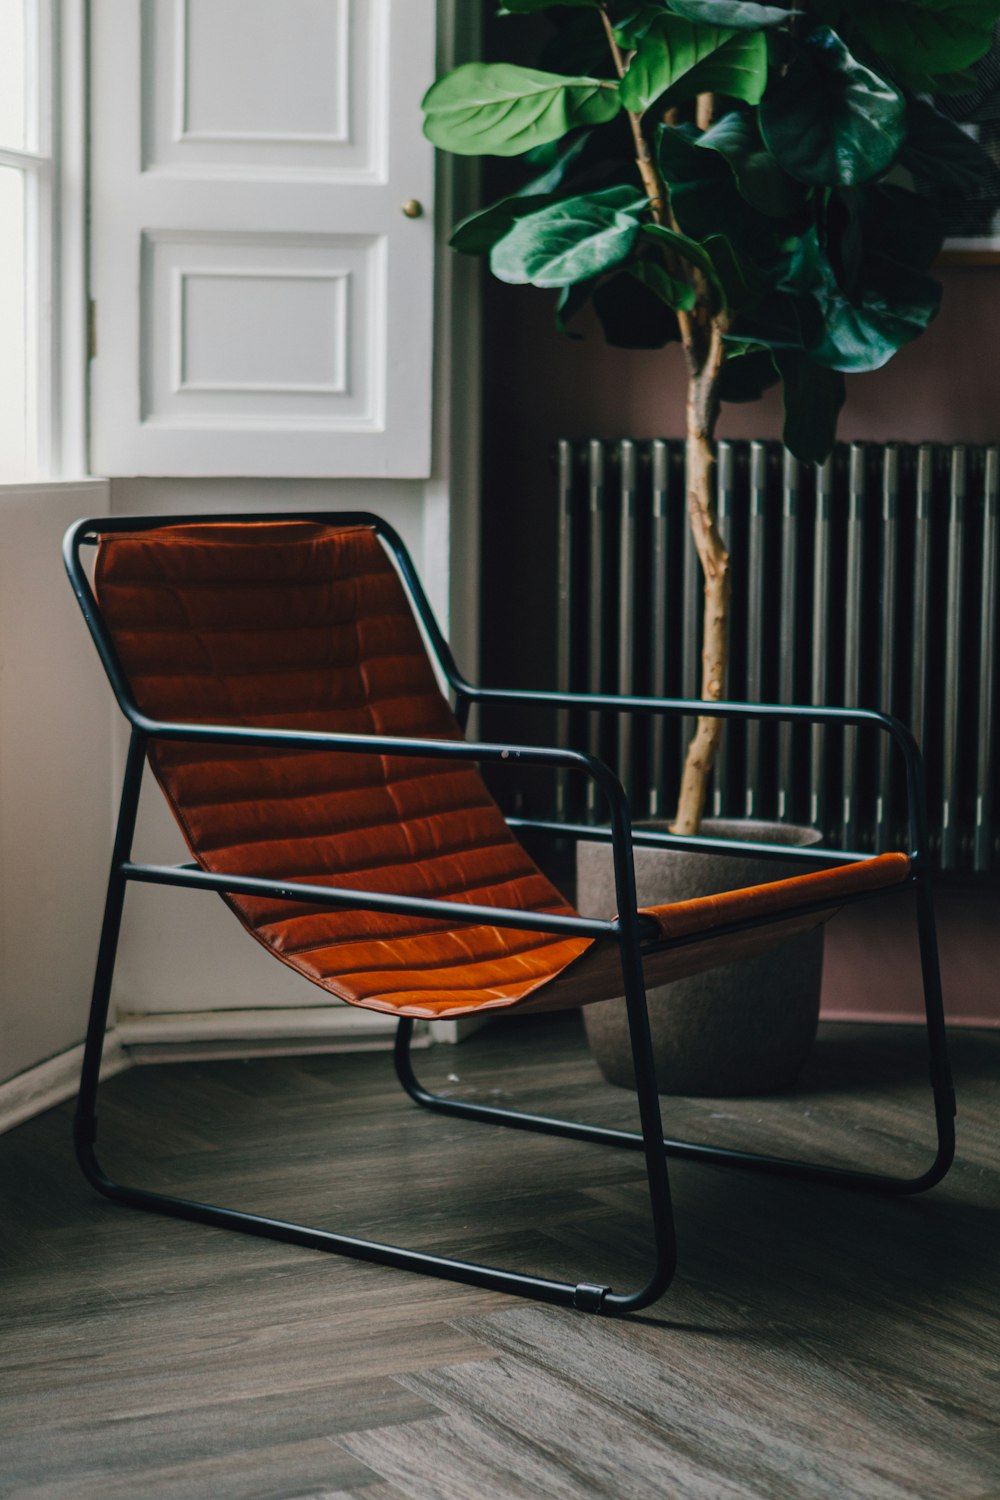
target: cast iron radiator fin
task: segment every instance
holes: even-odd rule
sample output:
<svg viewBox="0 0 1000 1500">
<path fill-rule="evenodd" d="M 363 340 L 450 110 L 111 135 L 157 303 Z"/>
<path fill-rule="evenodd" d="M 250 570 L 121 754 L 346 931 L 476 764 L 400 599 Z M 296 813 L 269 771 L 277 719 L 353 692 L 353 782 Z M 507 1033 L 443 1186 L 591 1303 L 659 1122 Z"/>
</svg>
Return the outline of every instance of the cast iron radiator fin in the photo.
<svg viewBox="0 0 1000 1500">
<path fill-rule="evenodd" d="M 912 726 L 927 761 L 933 849 L 942 870 L 988 872 L 1000 869 L 1000 834 L 993 820 L 998 788 L 996 656 L 1000 583 L 1000 447 L 840 444 L 823 467 L 802 466 L 775 442 L 720 442 L 716 480 L 720 528 L 733 558 L 732 652 L 726 694 L 737 699 L 843 704 L 888 710 Z M 682 441 L 561 441 L 558 450 L 558 686 L 562 689 L 697 696 L 700 678 L 702 585 L 686 519 Z M 899 771 L 886 738 L 854 729 L 830 736 L 807 726 L 728 725 L 710 793 L 710 812 L 716 817 L 753 816 L 813 824 L 849 847 L 874 851 L 906 845 Z M 614 766 L 643 816 L 670 817 L 690 723 L 639 718 L 616 721 L 561 711 L 556 729 L 561 741 L 583 744 Z M 575 779 L 563 777 L 556 788 L 560 816 L 598 817 L 593 795 L 580 806 Z"/>
</svg>

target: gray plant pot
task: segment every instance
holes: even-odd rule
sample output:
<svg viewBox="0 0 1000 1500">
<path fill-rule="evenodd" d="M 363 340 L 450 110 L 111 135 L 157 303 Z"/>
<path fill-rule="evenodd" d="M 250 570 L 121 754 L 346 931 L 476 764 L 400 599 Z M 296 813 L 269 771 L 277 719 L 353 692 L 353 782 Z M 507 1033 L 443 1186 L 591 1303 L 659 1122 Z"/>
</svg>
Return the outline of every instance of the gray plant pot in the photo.
<svg viewBox="0 0 1000 1500">
<path fill-rule="evenodd" d="M 647 994 L 659 1089 L 662 1093 L 701 1096 L 732 1096 L 773 1092 L 792 1086 L 816 1035 L 822 968 L 823 926 L 770 951 L 650 990 Z M 639 906 L 650 906 L 760 884 L 803 872 L 801 862 L 636 847 L 635 864 Z M 604 1076 L 612 1083 L 634 1088 L 634 1076 L 624 999 L 618 999 L 583 1007 L 590 1048 Z M 607 916 L 617 910 L 610 845 L 582 841 L 577 846 L 577 906 L 583 915 Z M 752 820 L 706 820 L 702 830 L 706 835 L 802 846 L 820 841 L 814 829 Z"/>
</svg>

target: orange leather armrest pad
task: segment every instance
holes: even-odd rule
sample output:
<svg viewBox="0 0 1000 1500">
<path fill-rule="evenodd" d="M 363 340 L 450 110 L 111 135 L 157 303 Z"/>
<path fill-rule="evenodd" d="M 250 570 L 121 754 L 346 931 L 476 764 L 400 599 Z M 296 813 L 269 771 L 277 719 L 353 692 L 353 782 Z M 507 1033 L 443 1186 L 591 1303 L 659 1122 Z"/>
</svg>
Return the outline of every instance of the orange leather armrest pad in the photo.
<svg viewBox="0 0 1000 1500">
<path fill-rule="evenodd" d="M 656 920 L 662 938 L 675 938 L 709 930 L 715 927 L 754 918 L 770 917 L 777 919 L 801 906 L 819 903 L 835 906 L 844 898 L 902 883 L 910 873 L 910 859 L 903 853 L 887 853 L 871 859 L 760 885 L 644 909 L 643 914 Z"/>
</svg>

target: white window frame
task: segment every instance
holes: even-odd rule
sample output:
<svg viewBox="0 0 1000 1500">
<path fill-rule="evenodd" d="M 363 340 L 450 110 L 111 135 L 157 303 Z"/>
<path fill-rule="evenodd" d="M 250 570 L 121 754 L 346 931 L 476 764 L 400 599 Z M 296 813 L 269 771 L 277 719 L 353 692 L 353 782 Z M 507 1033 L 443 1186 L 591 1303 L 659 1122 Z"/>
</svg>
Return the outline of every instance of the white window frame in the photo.
<svg viewBox="0 0 1000 1500">
<path fill-rule="evenodd" d="M 86 31 L 85 0 L 34 0 L 25 7 L 25 142 L 22 148 L 0 147 L 0 164 L 23 173 L 25 218 L 25 289 L 26 397 L 25 474 L 8 482 L 18 484 L 82 477 L 86 472 L 86 312 L 84 242 L 86 190 Z"/>
</svg>

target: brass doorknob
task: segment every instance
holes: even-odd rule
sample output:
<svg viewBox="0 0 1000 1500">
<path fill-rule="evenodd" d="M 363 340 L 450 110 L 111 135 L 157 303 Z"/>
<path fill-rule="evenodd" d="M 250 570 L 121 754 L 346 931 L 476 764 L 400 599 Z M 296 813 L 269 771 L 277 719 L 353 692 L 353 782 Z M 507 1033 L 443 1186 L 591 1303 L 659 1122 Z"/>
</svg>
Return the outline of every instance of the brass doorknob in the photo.
<svg viewBox="0 0 1000 1500">
<path fill-rule="evenodd" d="M 410 199 L 403 203 L 402 207 L 402 211 L 405 216 L 412 219 L 420 218 L 424 214 L 424 209 L 422 203 L 415 199 Z"/>
</svg>

